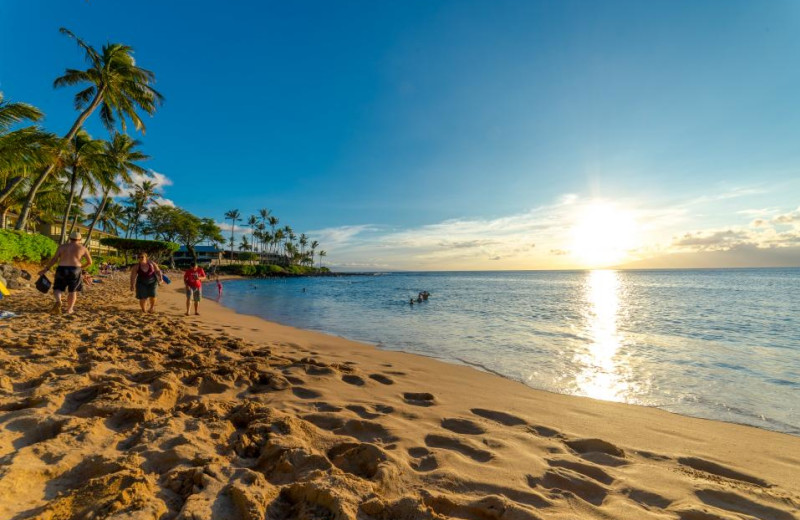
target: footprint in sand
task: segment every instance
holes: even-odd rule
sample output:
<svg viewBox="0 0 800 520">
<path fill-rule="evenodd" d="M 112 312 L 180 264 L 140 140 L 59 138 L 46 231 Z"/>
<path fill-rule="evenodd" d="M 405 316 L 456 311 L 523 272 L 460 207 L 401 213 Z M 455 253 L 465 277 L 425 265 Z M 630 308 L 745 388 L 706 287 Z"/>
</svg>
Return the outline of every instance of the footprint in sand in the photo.
<svg viewBox="0 0 800 520">
<path fill-rule="evenodd" d="M 342 375 L 342 380 L 347 383 L 352 385 L 359 386 L 363 386 L 365 383 L 364 379 L 359 376 L 350 374 Z"/>
<path fill-rule="evenodd" d="M 428 407 L 434 405 L 435 398 L 432 394 L 424 392 L 416 393 L 407 392 L 403 394 L 404 400 L 409 404 L 417 406 Z"/>
<path fill-rule="evenodd" d="M 458 452 L 478 462 L 484 463 L 490 461 L 493 457 L 492 453 L 470 445 L 460 439 L 440 435 L 430 434 L 425 437 L 425 443 L 428 447 L 445 449 Z"/>
<path fill-rule="evenodd" d="M 439 466 L 438 462 L 434 454 L 428 449 L 424 447 L 412 447 L 407 450 L 409 455 L 415 460 L 409 461 L 409 465 L 416 471 L 421 472 L 428 472 L 437 469 Z"/>
<path fill-rule="evenodd" d="M 595 480 L 575 471 L 565 468 L 555 467 L 546 471 L 543 476 L 536 478 L 528 474 L 528 483 L 531 488 L 541 487 L 558 492 L 565 492 L 574 495 L 587 502 L 597 506 L 601 505 L 608 494 L 608 490 Z"/>
<path fill-rule="evenodd" d="M 760 478 L 746 474 L 704 459 L 692 457 L 683 457 L 678 459 L 678 463 L 693 469 L 732 480 L 736 480 L 753 484 L 763 487 L 770 487 L 770 484 Z"/>
<path fill-rule="evenodd" d="M 779 520 L 796 520 L 795 516 L 787 511 L 775 508 L 750 499 L 737 492 L 725 491 L 713 489 L 703 489 L 695 491 L 695 494 L 701 501 L 710 506 L 714 507 L 739 515 L 764 519 Z"/>
<path fill-rule="evenodd" d="M 292 387 L 292 393 L 296 396 L 302 399 L 315 399 L 323 396 L 321 393 L 314 390 L 309 389 L 301 387 Z"/>
<path fill-rule="evenodd" d="M 343 471 L 365 479 L 372 479 L 378 473 L 379 465 L 387 460 L 386 454 L 379 448 L 372 444 L 345 443 L 333 447 L 327 452 L 328 459 L 337 467 Z"/>
<path fill-rule="evenodd" d="M 340 412 L 343 408 L 338 406 L 332 405 L 328 403 L 324 402 L 316 402 L 311 404 L 317 411 L 322 412 Z"/>
<path fill-rule="evenodd" d="M 580 439 L 564 441 L 564 444 L 584 459 L 602 465 L 615 467 L 620 466 L 627 465 L 628 461 L 625 458 L 624 450 L 604 440 L 591 438 L 593 439 Z"/>
<path fill-rule="evenodd" d="M 341 428 L 345 425 L 345 420 L 338 416 L 338 415 L 322 413 L 318 413 L 314 414 L 308 414 L 300 417 L 303 419 L 322 429 L 332 431 Z"/>
<path fill-rule="evenodd" d="M 517 426 L 526 424 L 526 421 L 509 413 L 479 408 L 474 408 L 469 410 L 474 414 L 507 426 Z"/>
<path fill-rule="evenodd" d="M 648 491 L 631 488 L 621 490 L 622 494 L 628 496 L 632 501 L 636 502 L 646 508 L 650 507 L 660 509 L 665 509 L 672 504 L 671 500 L 658 494 Z"/>
<path fill-rule="evenodd" d="M 446 418 L 441 421 L 441 427 L 460 434 L 477 435 L 486 433 L 485 429 L 479 425 L 467 419 L 453 418 Z"/>
<path fill-rule="evenodd" d="M 551 467 L 557 467 L 566 468 L 586 476 L 604 484 L 609 485 L 613 483 L 615 479 L 600 467 L 594 465 L 566 459 L 552 459 L 547 461 Z"/>
<path fill-rule="evenodd" d="M 382 384 L 386 385 L 390 385 L 394 384 L 394 381 L 390 378 L 382 374 L 370 374 L 369 377 L 374 380 L 377 381 Z"/>
<path fill-rule="evenodd" d="M 380 441 L 384 443 L 396 442 L 398 438 L 390 433 L 386 428 L 379 423 L 360 419 L 352 419 L 346 422 L 344 426 L 334 431 L 338 435 L 348 435 L 364 442 L 373 442 Z"/>
<path fill-rule="evenodd" d="M 357 414 L 364 419 L 374 419 L 393 412 L 394 408 L 390 406 L 377 404 L 373 406 L 374 412 L 370 412 L 367 408 L 361 405 L 349 405 L 344 407 Z"/>
</svg>

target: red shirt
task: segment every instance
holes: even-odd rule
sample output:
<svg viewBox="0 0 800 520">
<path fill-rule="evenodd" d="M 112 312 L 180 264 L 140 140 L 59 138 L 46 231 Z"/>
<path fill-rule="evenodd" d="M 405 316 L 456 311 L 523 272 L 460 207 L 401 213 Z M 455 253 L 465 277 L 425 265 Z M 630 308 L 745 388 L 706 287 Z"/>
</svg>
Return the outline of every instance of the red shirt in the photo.
<svg viewBox="0 0 800 520">
<path fill-rule="evenodd" d="M 191 268 L 185 271 L 184 276 L 184 281 L 187 286 L 194 288 L 200 288 L 202 284 L 199 278 L 207 275 L 201 267 L 195 268 Z"/>
</svg>

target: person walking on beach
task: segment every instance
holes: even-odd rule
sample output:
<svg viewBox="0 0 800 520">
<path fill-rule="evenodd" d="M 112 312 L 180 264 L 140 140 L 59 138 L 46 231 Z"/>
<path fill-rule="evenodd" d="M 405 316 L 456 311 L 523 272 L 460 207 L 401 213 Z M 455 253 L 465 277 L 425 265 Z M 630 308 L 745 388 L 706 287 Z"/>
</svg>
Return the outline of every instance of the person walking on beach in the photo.
<svg viewBox="0 0 800 520">
<path fill-rule="evenodd" d="M 194 302 L 194 307 L 195 315 L 199 315 L 198 307 L 202 296 L 202 281 L 206 279 L 206 274 L 202 268 L 198 266 L 197 261 L 193 261 L 191 268 L 185 271 L 184 276 L 184 281 L 186 289 L 186 315 L 190 315 L 190 306 L 192 299 Z"/>
<path fill-rule="evenodd" d="M 73 314 L 78 292 L 82 290 L 82 270 L 92 265 L 92 259 L 89 250 L 80 243 L 82 237 L 79 231 L 74 231 L 70 234 L 68 242 L 59 246 L 54 256 L 38 274 L 42 277 L 54 264 L 58 263 L 53 284 L 53 292 L 55 299 L 55 303 L 51 310 L 52 314 L 62 314 L 61 296 L 64 291 L 68 291 L 67 302 L 67 314 Z"/>
<path fill-rule="evenodd" d="M 131 269 L 131 276 L 130 281 L 131 287 L 131 291 L 135 291 L 136 297 L 139 301 L 142 312 L 153 313 L 157 295 L 157 287 L 163 280 L 163 276 L 161 271 L 157 264 L 149 261 L 146 253 L 142 253 L 138 255 L 138 262 Z M 146 310 L 146 304 L 149 299 L 149 306 Z"/>
<path fill-rule="evenodd" d="M 219 275 L 217 275 L 216 278 L 216 286 L 218 290 L 218 299 L 221 297 L 223 289 L 223 286 L 219 278 Z"/>
</svg>

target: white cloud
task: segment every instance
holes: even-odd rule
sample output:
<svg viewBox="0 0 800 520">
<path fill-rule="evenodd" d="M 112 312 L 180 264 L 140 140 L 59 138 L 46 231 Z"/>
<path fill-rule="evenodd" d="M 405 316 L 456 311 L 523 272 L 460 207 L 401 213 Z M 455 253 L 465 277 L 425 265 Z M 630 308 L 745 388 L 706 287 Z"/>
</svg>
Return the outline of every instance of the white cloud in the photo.
<svg viewBox="0 0 800 520">
<path fill-rule="evenodd" d="M 576 256 L 572 233 L 587 208 L 599 201 L 572 194 L 555 198 L 554 203 L 519 213 L 491 218 L 460 218 L 399 230 L 389 230 L 367 225 L 323 229 L 308 233 L 321 242 L 321 248 L 334 253 L 339 266 L 348 267 L 404 269 L 499 269 L 579 268 L 585 266 Z M 662 204 L 644 200 L 619 201 L 615 206 L 634 220 L 638 238 L 627 250 L 627 261 L 636 261 L 672 253 L 698 253 L 792 247 L 800 245 L 800 209 L 782 213 L 775 209 L 754 210 L 731 207 L 731 201 L 741 197 L 744 208 L 750 208 L 747 197 L 764 192 L 755 188 L 738 188 L 718 195 Z M 724 226 L 696 227 L 697 222 L 717 222 L 726 220 L 732 224 Z M 616 229 L 600 230 L 613 238 Z M 756 214 L 767 217 L 750 221 Z"/>
<path fill-rule="evenodd" d="M 352 225 L 348 226 L 344 226 L 308 231 L 307 234 L 312 240 L 316 240 L 330 249 L 334 249 L 338 246 L 345 246 L 351 243 L 357 237 L 367 232 L 377 230 L 377 228 L 371 225 Z"/>
<path fill-rule="evenodd" d="M 134 186 L 140 184 L 144 181 L 152 182 L 155 186 L 155 192 L 162 195 L 164 191 L 164 187 L 173 185 L 173 181 L 163 174 L 150 169 L 147 174 L 141 174 L 130 171 L 131 183 L 124 185 L 120 179 L 117 183 L 122 187 L 121 191 L 117 196 L 117 198 L 121 198 L 130 197 L 134 190 Z"/>
<path fill-rule="evenodd" d="M 157 205 L 161 205 L 173 207 L 176 207 L 176 204 L 170 199 L 169 199 L 162 197 L 156 197 L 154 200 L 154 204 Z"/>
</svg>

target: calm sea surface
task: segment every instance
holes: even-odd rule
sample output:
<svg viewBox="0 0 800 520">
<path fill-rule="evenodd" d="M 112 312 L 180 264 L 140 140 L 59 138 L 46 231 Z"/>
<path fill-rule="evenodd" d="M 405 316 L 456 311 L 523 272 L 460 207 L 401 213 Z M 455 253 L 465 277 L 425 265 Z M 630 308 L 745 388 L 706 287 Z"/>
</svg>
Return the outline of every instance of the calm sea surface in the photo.
<svg viewBox="0 0 800 520">
<path fill-rule="evenodd" d="M 800 269 L 739 269 L 733 270 L 455 272 L 386 274 L 343 277 L 226 281 L 221 303 L 238 311 L 301 328 L 317 330 L 375 344 L 381 348 L 411 352 L 484 369 L 537 388 L 555 392 L 656 407 L 687 415 L 748 424 L 800 436 Z M 408 300 L 424 289 L 432 293 L 429 301 L 410 306 Z M 208 296 L 216 296 L 216 288 L 208 286 Z"/>
</svg>

